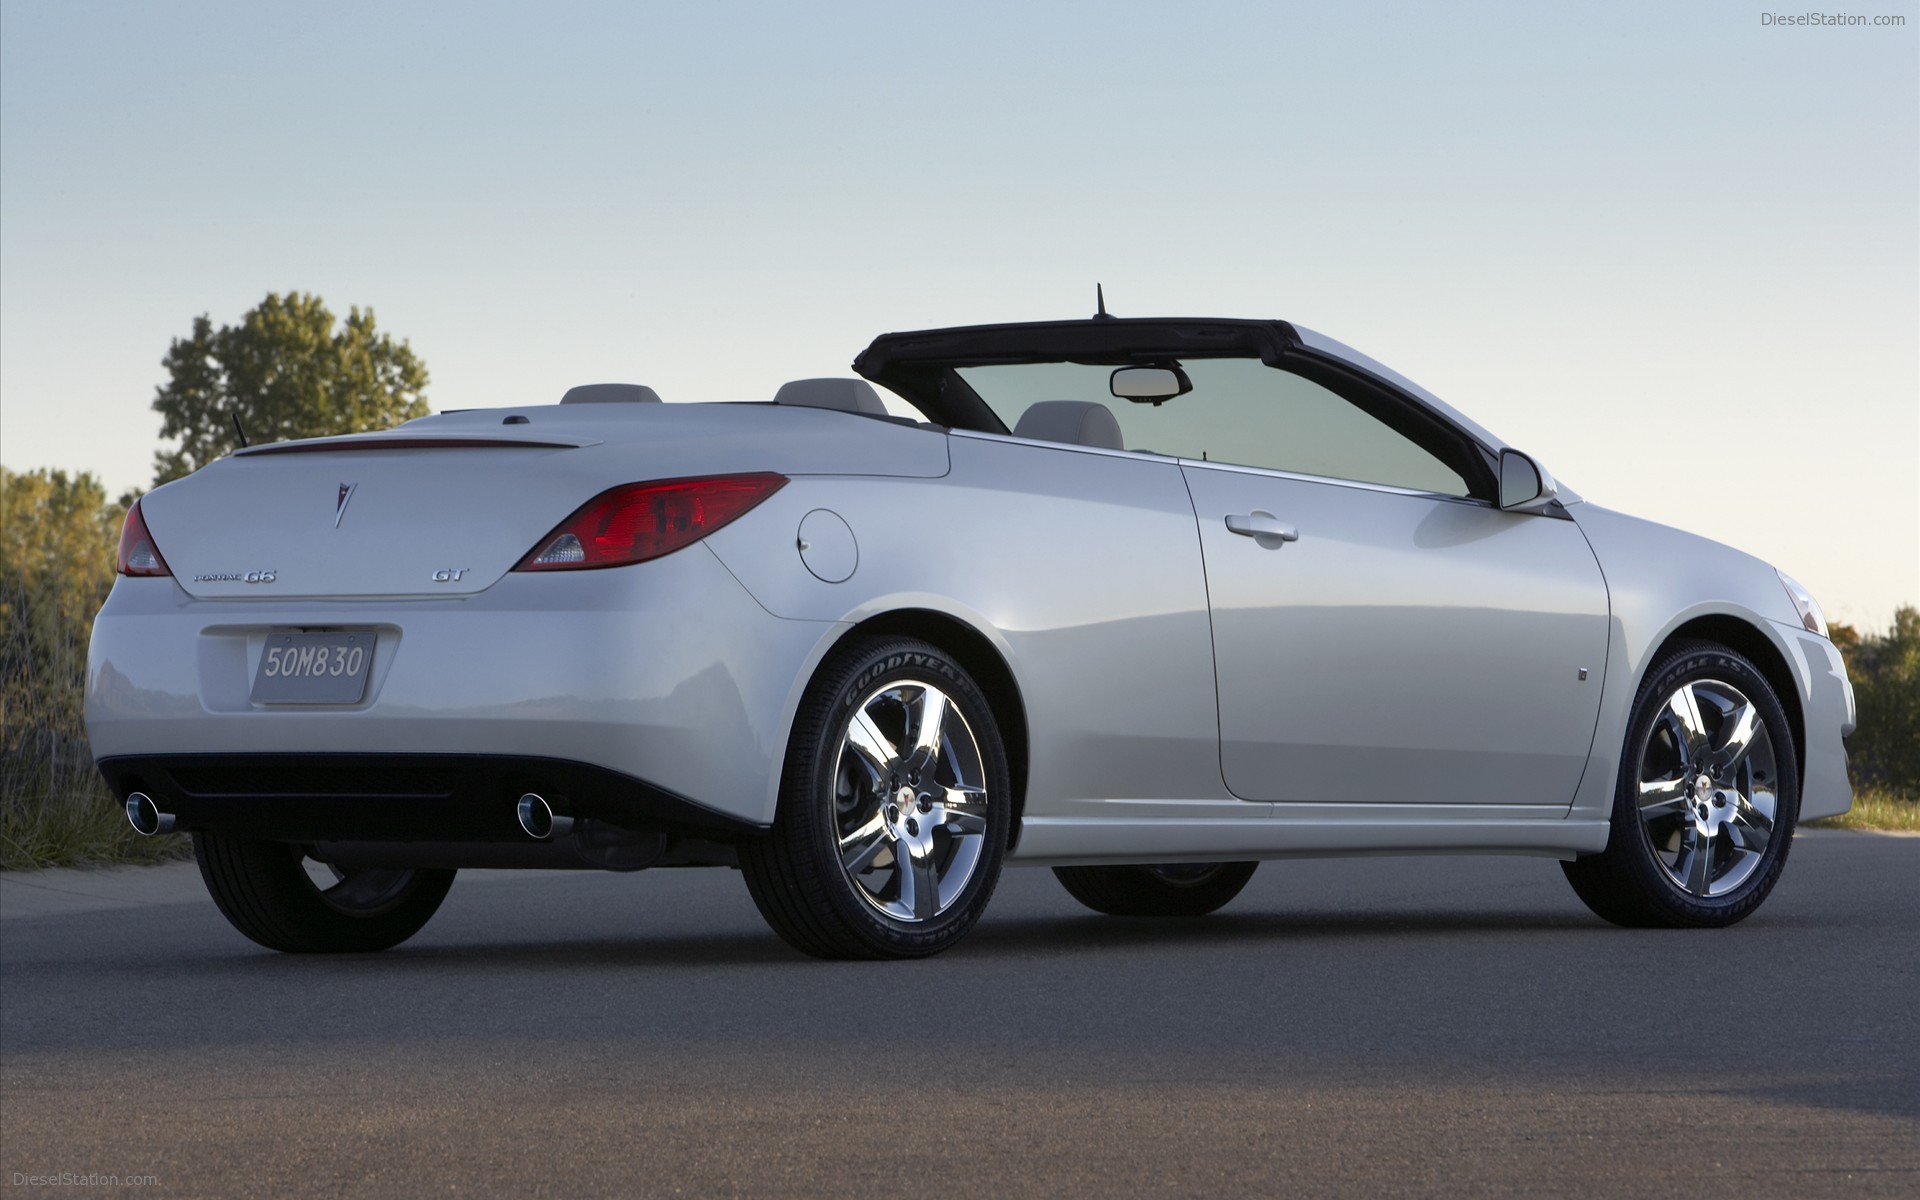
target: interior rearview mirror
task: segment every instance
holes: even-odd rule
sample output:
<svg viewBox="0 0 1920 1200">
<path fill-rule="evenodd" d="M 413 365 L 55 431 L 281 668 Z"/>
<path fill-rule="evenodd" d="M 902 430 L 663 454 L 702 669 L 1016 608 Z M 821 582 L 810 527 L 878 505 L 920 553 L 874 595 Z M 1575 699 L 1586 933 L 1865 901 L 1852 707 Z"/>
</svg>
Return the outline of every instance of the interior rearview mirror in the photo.
<svg viewBox="0 0 1920 1200">
<path fill-rule="evenodd" d="M 1167 366 L 1140 366 L 1122 367 L 1113 371 L 1110 380 L 1110 391 L 1113 396 L 1137 403 L 1158 404 L 1192 390 L 1192 383 L 1182 368 L 1176 364 Z"/>
<path fill-rule="evenodd" d="M 1549 473 L 1529 456 L 1509 447 L 1501 451 L 1499 461 L 1499 503 L 1502 510 L 1522 512 L 1541 512 L 1557 499 L 1557 486 Z"/>
</svg>

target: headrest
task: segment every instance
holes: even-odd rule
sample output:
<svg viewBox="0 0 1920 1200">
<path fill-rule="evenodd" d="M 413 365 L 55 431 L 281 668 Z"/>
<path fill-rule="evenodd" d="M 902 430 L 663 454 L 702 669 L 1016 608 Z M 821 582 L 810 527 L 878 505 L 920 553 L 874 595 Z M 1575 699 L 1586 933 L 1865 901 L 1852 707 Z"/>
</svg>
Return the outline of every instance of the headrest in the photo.
<svg viewBox="0 0 1920 1200">
<path fill-rule="evenodd" d="M 1015 437 L 1112 449 L 1123 449 L 1122 434 L 1116 419 L 1106 406 L 1096 402 L 1063 400 L 1036 402 L 1022 414 L 1013 431 Z"/>
<path fill-rule="evenodd" d="M 661 398 L 651 387 L 625 383 L 602 383 L 572 387 L 563 395 L 560 404 L 621 402 L 632 403 L 661 403 Z"/>
<path fill-rule="evenodd" d="M 820 408 L 880 416 L 887 415 L 886 408 L 874 388 L 864 380 L 841 378 L 812 378 L 793 381 L 783 384 L 774 397 L 775 404 Z"/>
</svg>

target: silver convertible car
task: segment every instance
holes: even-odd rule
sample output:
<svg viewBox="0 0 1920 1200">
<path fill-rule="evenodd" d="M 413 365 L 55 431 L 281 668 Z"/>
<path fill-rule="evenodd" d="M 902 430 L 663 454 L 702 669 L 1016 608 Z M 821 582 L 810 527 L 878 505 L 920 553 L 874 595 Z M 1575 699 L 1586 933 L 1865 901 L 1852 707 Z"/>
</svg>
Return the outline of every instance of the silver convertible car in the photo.
<svg viewBox="0 0 1920 1200">
<path fill-rule="evenodd" d="M 1486 852 L 1553 857 L 1591 910 L 1625 926 L 1724 926 L 1754 911 L 1779 878 L 1797 820 L 1845 812 L 1853 693 L 1814 599 L 1771 566 L 1728 547 L 1584 502 L 1533 461 L 1388 367 L 1308 328 L 1275 320 L 1094 318 L 881 335 L 852 364 L 860 378 L 796 380 L 767 402 L 668 404 L 636 384 L 577 387 L 557 404 L 441 413 L 381 433 L 252 446 L 146 495 L 127 516 L 116 586 L 94 626 L 86 718 L 100 770 L 140 831 L 189 831 L 211 896 L 239 932 L 282 952 L 369 951 L 401 943 L 431 918 L 460 868 L 736 866 L 770 926 L 801 952 L 835 958 L 922 956 L 953 946 L 983 913 L 1004 864 L 1047 866 L 1082 904 L 1118 916 L 1196 916 L 1228 903 L 1265 858 Z"/>
</svg>

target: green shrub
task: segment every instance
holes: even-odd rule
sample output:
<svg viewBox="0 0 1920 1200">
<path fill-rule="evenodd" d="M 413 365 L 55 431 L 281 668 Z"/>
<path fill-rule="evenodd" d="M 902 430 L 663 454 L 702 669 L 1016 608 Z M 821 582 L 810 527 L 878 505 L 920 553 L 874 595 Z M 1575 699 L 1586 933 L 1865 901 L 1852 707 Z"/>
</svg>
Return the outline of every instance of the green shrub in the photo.
<svg viewBox="0 0 1920 1200">
<path fill-rule="evenodd" d="M 1884 790 L 1911 801 L 1920 801 L 1920 610 L 1906 605 L 1896 611 L 1892 626 L 1885 634 L 1861 636 L 1843 625 L 1832 632 L 1845 657 L 1856 696 L 1859 724 L 1847 743 L 1851 772 L 1856 788 Z"/>
<path fill-rule="evenodd" d="M 127 825 L 94 766 L 82 722 L 87 649 L 93 618 L 114 581 L 114 549 L 123 512 L 91 475 L 48 471 L 14 473 L 0 466 L 0 867 L 13 868 L 96 861 L 148 861 L 182 855 L 184 838 L 141 839 Z"/>
</svg>

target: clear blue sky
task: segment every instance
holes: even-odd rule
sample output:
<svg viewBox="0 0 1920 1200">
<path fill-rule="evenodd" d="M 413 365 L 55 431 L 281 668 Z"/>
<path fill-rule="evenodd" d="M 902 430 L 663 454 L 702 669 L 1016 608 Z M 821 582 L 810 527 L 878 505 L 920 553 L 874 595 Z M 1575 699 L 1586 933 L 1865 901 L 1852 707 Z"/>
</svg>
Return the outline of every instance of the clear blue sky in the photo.
<svg viewBox="0 0 1920 1200">
<path fill-rule="evenodd" d="M 762 398 L 788 377 L 835 373 L 879 330 L 1086 313 L 1097 278 L 1120 314 L 1279 315 L 1343 338 L 1427 384 L 1600 503 L 1684 526 L 1758 553 L 1801 577 L 1837 617 L 1878 628 L 1920 595 L 1920 12 L 1915 0 L 1849 0 L 1851 13 L 1904 15 L 1904 28 L 1768 28 L 1750 3 L 1291 4 L 294 4 L 0 0 L 0 462 L 95 471 L 115 490 L 148 482 L 159 419 L 148 409 L 167 345 L 200 313 L 230 322 L 271 290 L 314 290 L 338 309 L 369 305 L 429 363 L 435 407 L 526 403 L 587 380 L 644 381 L 673 399 Z"/>
</svg>

